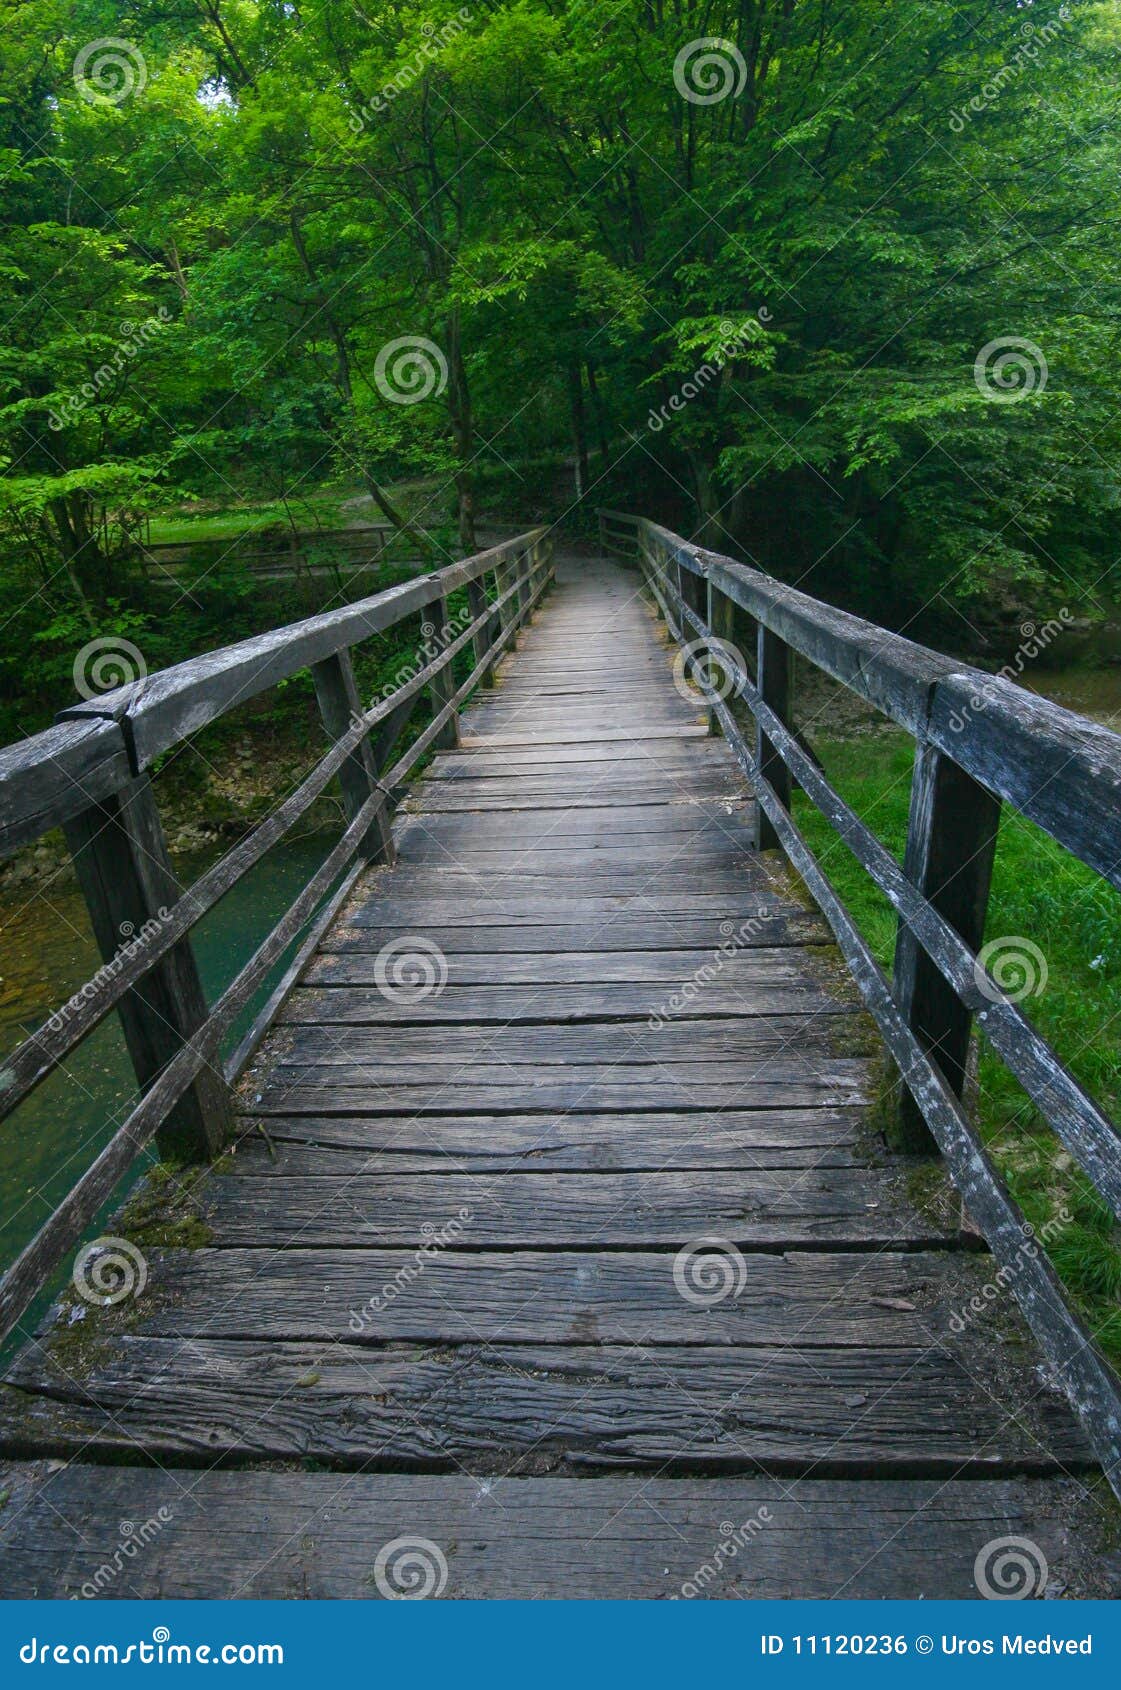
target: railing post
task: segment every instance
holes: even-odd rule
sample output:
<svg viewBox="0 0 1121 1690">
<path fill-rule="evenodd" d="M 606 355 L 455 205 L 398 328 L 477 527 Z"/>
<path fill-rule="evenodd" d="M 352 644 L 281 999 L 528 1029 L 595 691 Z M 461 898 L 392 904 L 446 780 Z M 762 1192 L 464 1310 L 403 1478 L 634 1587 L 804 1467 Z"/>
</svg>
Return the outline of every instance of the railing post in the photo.
<svg viewBox="0 0 1121 1690">
<path fill-rule="evenodd" d="M 516 600 L 520 617 L 524 619 L 532 590 L 530 580 L 531 562 L 533 548 L 531 544 L 521 551 L 515 565 L 519 586 Z"/>
<path fill-rule="evenodd" d="M 452 661 L 448 659 L 433 677 L 430 687 L 433 715 L 437 715 L 450 703 L 455 691 L 455 682 L 452 670 Z M 445 596 L 433 601 L 429 611 L 435 625 L 434 644 L 442 654 L 450 642 L 448 605 Z M 447 722 L 435 736 L 433 744 L 442 749 L 455 749 L 459 743 L 458 712 L 453 712 Z"/>
<path fill-rule="evenodd" d="M 172 869 L 150 778 L 142 774 L 120 791 L 65 823 L 64 830 L 101 956 L 109 968 L 120 959 L 122 947 L 142 937 L 146 924 L 161 921 L 161 912 L 175 905 L 182 892 Z M 127 1047 L 141 1092 L 147 1091 L 160 1072 L 207 1019 L 208 1009 L 192 946 L 185 938 L 123 997 L 117 1007 Z M 206 1066 L 167 1116 L 156 1137 L 164 1158 L 185 1161 L 205 1161 L 221 1153 L 231 1135 L 232 1119 L 228 1086 L 220 1072 Z"/>
<path fill-rule="evenodd" d="M 323 724 L 329 739 L 335 742 L 349 730 L 362 709 L 349 649 L 345 649 L 312 666 L 312 674 Z M 376 789 L 377 766 L 367 735 L 339 769 L 338 775 L 347 819 L 352 820 Z M 358 855 L 366 860 L 392 864 L 395 856 L 388 806 L 383 802 L 358 846 Z"/>
<path fill-rule="evenodd" d="M 700 575 L 684 567 L 679 561 L 677 567 L 678 590 L 682 600 L 695 615 L 708 625 L 709 596 L 707 575 Z M 703 639 L 682 616 L 681 637 L 683 644 L 695 647 L 703 663 Z M 706 704 L 705 712 L 708 734 L 714 734 L 716 727 L 716 719 L 714 710 Z"/>
<path fill-rule="evenodd" d="M 747 669 L 747 655 L 737 643 L 737 608 L 733 600 L 725 593 L 715 586 L 710 575 L 707 580 L 707 610 L 706 621 L 714 636 L 732 647 L 738 658 Z"/>
<path fill-rule="evenodd" d="M 472 639 L 476 666 L 482 663 L 495 636 L 495 618 L 488 614 Z M 488 600 L 481 580 L 477 578 L 467 584 L 468 603 L 471 619 L 476 620 L 486 614 L 488 607 Z M 480 685 L 487 688 L 493 687 L 495 678 L 493 661 L 481 674 Z"/>
<path fill-rule="evenodd" d="M 762 699 L 787 727 L 791 726 L 790 694 L 791 674 L 790 649 L 783 640 L 759 622 L 757 633 L 757 687 Z M 790 770 L 758 723 L 756 727 L 756 756 L 761 776 L 770 784 L 785 809 L 790 810 L 792 786 Z M 779 848 L 780 839 L 760 804 L 757 808 L 757 850 Z"/>
<path fill-rule="evenodd" d="M 904 864 L 905 875 L 976 953 L 982 947 L 1001 801 L 927 741 L 917 743 Z M 972 1015 L 902 920 L 898 929 L 893 977 L 893 995 L 908 1024 L 959 1099 L 964 1093 L 971 1031 Z M 901 1146 L 917 1153 L 933 1153 L 935 1144 L 910 1093 L 904 1089 L 899 1105 L 898 1132 Z"/>
<path fill-rule="evenodd" d="M 514 585 L 516 562 L 507 557 L 495 564 L 494 575 L 496 594 L 499 599 Z M 518 606 L 513 596 L 500 606 L 499 614 L 499 632 L 504 633 L 516 619 Z M 516 649 L 516 630 L 503 649 L 508 653 Z"/>
</svg>

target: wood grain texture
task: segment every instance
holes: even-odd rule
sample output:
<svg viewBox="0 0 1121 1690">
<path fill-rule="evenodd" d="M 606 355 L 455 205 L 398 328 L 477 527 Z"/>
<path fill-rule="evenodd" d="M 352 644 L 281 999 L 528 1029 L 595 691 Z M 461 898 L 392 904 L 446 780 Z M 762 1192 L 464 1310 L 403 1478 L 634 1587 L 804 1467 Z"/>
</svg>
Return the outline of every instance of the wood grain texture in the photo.
<svg viewBox="0 0 1121 1690">
<path fill-rule="evenodd" d="M 1083 1472 L 1093 1459 L 1060 1400 L 1022 1372 L 1001 1395 L 976 1390 L 978 1376 L 993 1377 L 994 1357 L 981 1341 L 928 1348 L 721 1347 L 582 1345 L 396 1346 L 374 1350 L 351 1343 L 245 1342 L 205 1336 L 188 1340 L 125 1335 L 112 1356 L 81 1380 L 34 1351 L 11 1376 L 16 1387 L 25 1376 L 32 1390 L 0 1389 L 0 1438 L 8 1448 L 29 1440 L 59 1456 L 81 1452 L 89 1441 L 127 1455 L 138 1443 L 165 1460 L 312 1458 L 386 1470 L 403 1465 L 451 1470 L 600 1473 L 611 1468 L 750 1471 L 755 1463 L 815 1476 L 882 1463 L 953 1476 L 991 1474 L 1004 1468 L 1046 1470 L 1056 1463 Z"/>
<path fill-rule="evenodd" d="M 245 1116 L 246 1131 L 237 1148 L 239 1169 L 263 1174 L 314 1173 L 345 1156 L 344 1172 L 434 1172 L 452 1169 L 484 1173 L 517 1166 L 586 1172 L 702 1168 L 814 1168 L 866 1165 L 867 1152 L 860 1147 L 862 1115 L 858 1108 L 803 1108 L 709 1111 L 566 1112 L 500 1115 L 443 1113 L 437 1120 L 413 1113 Z"/>
<path fill-rule="evenodd" d="M 438 752 L 395 824 L 396 865 L 362 872 L 240 1080 L 236 1149 L 211 1171 L 167 1177 L 112 1223 L 145 1252 L 144 1294 L 111 1308 L 84 1304 L 75 1341 L 69 1299 L 15 1362 L 0 1398 L 0 1446 L 11 1456 L 83 1457 L 57 1474 L 21 1464 L 0 1522 L 0 1575 L 14 1592 L 79 1594 L 125 1519 L 149 1517 L 170 1481 L 189 1496 L 134 1570 L 103 1593 L 371 1596 L 377 1548 L 401 1533 L 428 1536 L 448 1559 L 447 1595 L 675 1596 L 725 1539 L 720 1522 L 772 1516 L 738 1566 L 700 1575 L 702 1595 L 971 1595 L 978 1547 L 1022 1528 L 1089 1590 L 1084 1531 L 1057 1524 L 1060 1474 L 1093 1470 L 1087 1444 L 1038 1371 L 1006 1285 L 987 1295 L 994 1268 L 937 1178 L 888 1153 L 868 1114 L 879 1087 L 879 1051 L 821 920 L 780 865 L 749 850 L 755 810 L 729 744 L 708 735 L 704 705 L 673 687 L 668 646 L 630 579 L 599 563 L 562 570 L 560 589 L 495 665 L 495 686 L 472 704 L 458 687 L 384 778 L 394 790 L 462 708 L 460 747 Z M 499 570 L 507 641 L 515 602 L 537 602 L 508 559 Z M 428 987 L 393 962 L 411 953 L 433 969 Z M 252 1464 L 304 1462 L 336 1472 L 251 1471 Z"/>
<path fill-rule="evenodd" d="M 782 1238 L 794 1246 L 936 1246 L 957 1241 L 959 1225 L 921 1216 L 907 1200 L 901 1175 L 863 1168 L 689 1172 L 569 1173 L 505 1171 L 498 1165 L 491 1179 L 452 1171 L 409 1177 L 323 1171 L 262 1186 L 239 1169 L 239 1177 L 211 1180 L 199 1199 L 198 1212 L 222 1246 L 294 1248 L 422 1247 L 445 1216 L 470 1216 L 456 1240 L 457 1248 L 603 1247 L 654 1248 L 695 1238 L 707 1230 L 746 1249 Z"/>
<path fill-rule="evenodd" d="M 514 1479 L 488 1487 L 467 1476 L 215 1472 L 198 1476 L 184 1500 L 177 1474 L 75 1465 L 57 1473 L 36 1472 L 19 1509 L 0 1522 L 0 1579 L 11 1597 L 80 1596 L 85 1586 L 109 1599 L 168 1597 L 379 1599 L 373 1568 L 379 1549 L 404 1535 L 435 1543 L 448 1571 L 432 1580 L 442 1598 L 600 1599 L 891 1598 L 978 1598 L 973 1569 L 979 1547 L 997 1537 L 1030 1535 L 1069 1595 L 1109 1594 L 1092 1554 L 1093 1528 L 1072 1532 L 1065 1521 L 1080 1522 L 1076 1486 L 1053 1481 L 947 1482 L 944 1478 L 887 1482 L 807 1481 L 796 1486 L 766 1477 L 653 1479 L 639 1487 L 627 1477 Z M 153 1518 L 162 1505 L 172 1510 L 156 1551 L 139 1556 L 103 1592 L 90 1581 L 120 1543 L 120 1520 Z M 729 1558 L 724 1521 L 743 1533 L 744 1548 Z"/>
<path fill-rule="evenodd" d="M 357 1319 L 360 1341 L 610 1343 L 713 1345 L 794 1342 L 854 1346 L 929 1346 L 948 1329 L 953 1311 L 981 1293 L 986 1282 L 984 1259 L 957 1252 L 836 1251 L 745 1254 L 732 1268 L 733 1291 L 712 1305 L 689 1302 L 674 1279 L 675 1251 L 521 1250 L 506 1252 L 431 1249 L 418 1273 L 417 1251 L 308 1249 L 275 1251 L 268 1247 L 155 1251 L 148 1258 L 152 1297 L 139 1300 L 129 1317 L 137 1330 L 153 1335 L 303 1341 L 354 1336 Z M 455 1220 L 459 1211 L 445 1209 L 431 1218 L 437 1231 Z M 91 1314 L 84 1323 L 90 1337 L 99 1330 Z"/>
</svg>

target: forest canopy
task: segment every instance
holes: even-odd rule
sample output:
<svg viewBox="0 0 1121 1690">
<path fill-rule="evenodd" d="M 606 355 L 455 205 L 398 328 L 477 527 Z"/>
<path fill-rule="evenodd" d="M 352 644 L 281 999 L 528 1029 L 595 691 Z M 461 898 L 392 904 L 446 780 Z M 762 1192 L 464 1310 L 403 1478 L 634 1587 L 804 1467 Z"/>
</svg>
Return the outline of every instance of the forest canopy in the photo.
<svg viewBox="0 0 1121 1690">
<path fill-rule="evenodd" d="M 437 517 L 473 547 L 479 509 L 579 522 L 608 502 L 664 516 L 701 541 L 900 625 L 931 609 L 962 632 L 1063 604 L 1097 615 L 1117 596 L 1118 402 L 1119 7 L 1115 2 L 884 0 L 514 0 L 365 0 L 4 0 L 0 125 L 6 214 L 0 242 L 0 509 L 4 599 L 93 615 L 126 591 L 138 530 L 153 512 L 192 499 L 294 494 L 329 480 L 351 483 L 431 556 Z M 573 466 L 563 497 L 533 487 L 556 462 Z M 412 477 L 430 489 L 406 514 L 394 489 Z"/>
</svg>

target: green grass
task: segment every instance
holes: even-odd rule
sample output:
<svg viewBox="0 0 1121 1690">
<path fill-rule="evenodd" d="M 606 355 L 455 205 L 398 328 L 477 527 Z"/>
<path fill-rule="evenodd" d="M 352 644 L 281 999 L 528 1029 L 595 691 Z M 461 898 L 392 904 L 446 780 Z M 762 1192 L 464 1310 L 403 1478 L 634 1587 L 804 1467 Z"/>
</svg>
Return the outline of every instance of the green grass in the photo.
<svg viewBox="0 0 1121 1690">
<path fill-rule="evenodd" d="M 211 541 L 233 538 L 244 533 L 278 525 L 288 530 L 293 521 L 301 529 L 345 527 L 355 512 L 344 512 L 342 506 L 354 490 L 324 490 L 290 501 L 287 507 L 279 500 L 241 503 L 217 509 L 201 505 L 197 513 L 185 512 L 181 509 L 153 515 L 150 522 L 150 544 Z"/>
<path fill-rule="evenodd" d="M 1044 989 L 1024 1000 L 1022 1009 L 1112 1119 L 1121 1115 L 1121 896 L 1034 826 L 1006 809 L 1000 830 L 985 941 L 1004 936 L 1023 937 L 1039 948 L 1046 966 Z M 996 1055 L 982 1039 L 979 1053 L 977 1118 L 984 1139 L 1027 1218 L 1039 1230 L 1048 1225 L 1048 1250 L 1073 1299 L 1110 1357 L 1121 1361 L 1121 1236 L 1113 1216 Z M 838 740 L 812 736 L 832 783 L 900 861 L 906 837 L 913 749 L 909 738 L 893 731 Z M 805 836 L 881 963 L 890 973 L 897 921 L 890 905 L 803 794 L 797 794 L 794 811 Z"/>
</svg>

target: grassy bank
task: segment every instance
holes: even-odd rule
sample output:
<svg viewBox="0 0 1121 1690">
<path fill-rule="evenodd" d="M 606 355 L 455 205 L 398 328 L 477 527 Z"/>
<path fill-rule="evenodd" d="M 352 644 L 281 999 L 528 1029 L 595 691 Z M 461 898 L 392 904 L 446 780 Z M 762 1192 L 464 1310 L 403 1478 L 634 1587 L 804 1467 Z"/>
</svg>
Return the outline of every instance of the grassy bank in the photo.
<svg viewBox="0 0 1121 1690">
<path fill-rule="evenodd" d="M 1024 1010 L 1088 1090 L 1115 1120 L 1121 1113 L 1121 896 L 1037 829 L 1006 809 L 999 839 L 985 940 L 1007 935 L 1023 937 L 1039 948 L 1045 966 L 1037 968 L 1042 989 L 1023 1001 Z M 1115 1361 L 1121 1361 L 1121 1234 L 1107 1205 L 1099 1198 L 1020 1088 L 982 1039 L 979 1050 L 975 1107 L 982 1134 L 1025 1214 L 1038 1230 L 1051 1220 L 1049 1253 L 1092 1330 Z M 893 729 L 858 733 L 846 738 L 828 738 L 810 726 L 810 737 L 837 789 L 901 861 L 906 836 L 912 757 L 911 739 Z M 795 798 L 797 820 L 829 878 L 856 919 L 881 964 L 890 971 L 897 921 L 890 906 L 803 794 Z"/>
</svg>

